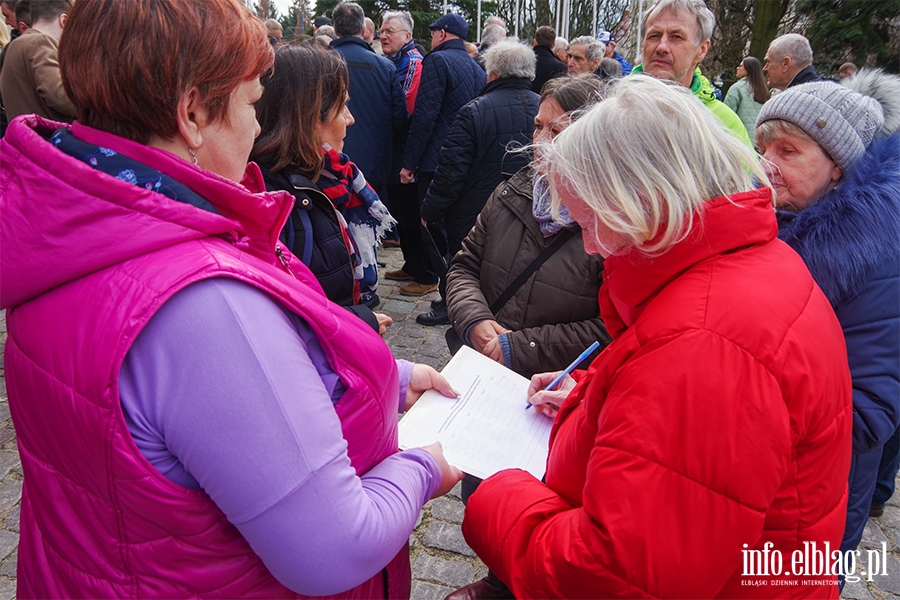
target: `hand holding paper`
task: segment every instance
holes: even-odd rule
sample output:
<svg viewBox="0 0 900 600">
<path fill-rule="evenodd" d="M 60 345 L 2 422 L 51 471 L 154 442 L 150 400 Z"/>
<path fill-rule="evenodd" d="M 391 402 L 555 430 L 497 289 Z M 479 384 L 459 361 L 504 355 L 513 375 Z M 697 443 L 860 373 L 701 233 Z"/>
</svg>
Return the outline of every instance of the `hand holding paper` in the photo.
<svg viewBox="0 0 900 600">
<path fill-rule="evenodd" d="M 448 462 L 477 477 L 485 478 L 505 468 L 519 468 L 527 470 L 538 478 L 542 477 L 545 467 L 552 420 L 534 411 L 522 411 L 522 404 L 527 397 L 528 380 L 464 345 L 441 373 L 462 393 L 458 399 L 447 398 L 433 391 L 426 391 L 413 408 L 401 420 L 399 425 L 400 447 L 404 449 L 441 442 Z"/>
</svg>

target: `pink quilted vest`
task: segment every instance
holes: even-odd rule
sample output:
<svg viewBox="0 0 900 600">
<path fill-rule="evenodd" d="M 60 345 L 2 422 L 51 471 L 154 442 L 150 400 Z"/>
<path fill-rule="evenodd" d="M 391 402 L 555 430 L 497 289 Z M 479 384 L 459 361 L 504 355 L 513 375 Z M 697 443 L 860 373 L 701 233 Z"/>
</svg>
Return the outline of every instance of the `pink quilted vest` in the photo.
<svg viewBox="0 0 900 600">
<path fill-rule="evenodd" d="M 397 450 L 397 373 L 394 359 L 383 341 L 357 317 L 328 302 L 309 270 L 288 254 L 296 279 L 276 262 L 273 243 L 235 235 L 233 244 L 214 236 L 181 241 L 95 271 L 45 292 L 9 310 L 5 365 L 10 406 L 17 432 L 24 475 L 18 567 L 18 597 L 294 597 L 293 593 L 279 584 L 206 493 L 177 486 L 154 469 L 135 446 L 123 418 L 117 387 L 119 369 L 134 340 L 158 308 L 177 291 L 194 282 L 211 277 L 231 277 L 256 286 L 305 319 L 313 327 L 331 364 L 348 389 L 336 406 L 352 464 L 360 475 Z M 338 598 L 409 597 L 410 587 L 409 551 L 404 547 L 381 573 Z M 268 213 L 285 214 L 282 196 L 260 195 L 243 193 L 242 201 L 269 203 Z M 4 140 L 4 154 L 13 156 Z M 1 186 L 9 184 L 5 173 Z"/>
</svg>

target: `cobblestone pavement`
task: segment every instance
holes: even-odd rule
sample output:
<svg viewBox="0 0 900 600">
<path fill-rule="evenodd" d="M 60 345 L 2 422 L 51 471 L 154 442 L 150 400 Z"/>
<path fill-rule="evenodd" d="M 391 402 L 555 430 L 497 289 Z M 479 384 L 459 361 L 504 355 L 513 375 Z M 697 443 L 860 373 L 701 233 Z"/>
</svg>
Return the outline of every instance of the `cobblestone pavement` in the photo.
<svg viewBox="0 0 900 600">
<path fill-rule="evenodd" d="M 477 580 L 486 574 L 486 567 L 465 543 L 460 528 L 464 510 L 457 486 L 449 495 L 429 502 L 424 508 L 410 540 L 413 577 L 412 600 L 440 600 L 452 590 Z M 19 506 L 23 477 L 8 407 L 2 359 L 0 362 L 0 600 L 15 598 L 15 580 L 19 534 Z M 397 357 L 442 368 L 450 358 L 443 337 L 446 326 L 424 327 L 415 323 L 415 315 L 430 310 L 430 301 L 439 297 L 436 292 L 420 298 L 405 297 L 399 294 L 400 284 L 382 279 L 378 288 L 382 303 L 378 310 L 391 316 L 395 322 L 384 337 Z M 861 544 L 862 566 L 866 566 L 866 550 L 880 550 L 885 543 L 888 550 L 886 575 L 864 574 L 859 582 L 848 582 L 842 596 L 856 600 L 900 600 L 900 497 L 894 495 L 882 517 L 868 521 Z M 403 265 L 400 249 L 387 248 L 380 251 L 380 259 L 387 264 L 381 271 L 396 269 Z M 0 311 L 0 360 L 6 340 L 5 311 Z"/>
</svg>

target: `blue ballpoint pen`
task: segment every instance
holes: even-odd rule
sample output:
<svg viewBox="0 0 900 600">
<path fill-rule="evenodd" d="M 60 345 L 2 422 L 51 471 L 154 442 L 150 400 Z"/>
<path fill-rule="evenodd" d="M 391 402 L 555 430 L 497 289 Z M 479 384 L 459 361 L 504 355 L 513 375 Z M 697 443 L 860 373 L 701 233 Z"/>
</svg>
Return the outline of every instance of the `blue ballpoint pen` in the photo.
<svg viewBox="0 0 900 600">
<path fill-rule="evenodd" d="M 584 360 L 601 345 L 599 341 L 595 341 L 583 352 L 564 370 L 547 385 L 544 389 L 544 391 L 553 389 Z M 532 407 L 532 403 L 529 402 L 526 407 L 526 410 Z"/>
</svg>

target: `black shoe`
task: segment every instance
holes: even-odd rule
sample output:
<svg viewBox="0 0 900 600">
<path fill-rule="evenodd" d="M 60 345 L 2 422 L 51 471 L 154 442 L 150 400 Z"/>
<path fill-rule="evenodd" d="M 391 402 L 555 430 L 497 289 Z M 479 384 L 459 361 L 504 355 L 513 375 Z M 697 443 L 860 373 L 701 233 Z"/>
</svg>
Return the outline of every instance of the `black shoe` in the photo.
<svg viewBox="0 0 900 600">
<path fill-rule="evenodd" d="M 446 311 L 446 303 L 445 299 L 441 298 L 436 300 L 431 301 L 430 306 L 432 310 L 436 310 L 445 309 Z"/>
<path fill-rule="evenodd" d="M 876 518 L 883 516 L 885 508 L 881 507 L 871 506 L 869 510 L 869 516 Z"/>
<path fill-rule="evenodd" d="M 380 305 L 380 299 L 377 294 L 373 293 L 362 296 L 359 303 L 365 305 L 373 310 Z"/>
<path fill-rule="evenodd" d="M 424 314 L 421 314 L 416 317 L 416 322 L 423 325 L 429 326 L 450 324 L 450 323 L 446 307 L 442 309 L 436 309 Z"/>
</svg>

